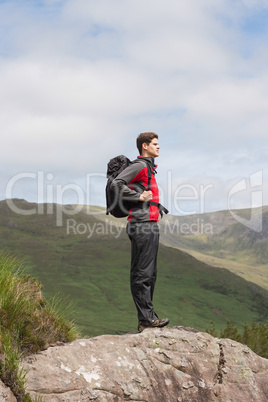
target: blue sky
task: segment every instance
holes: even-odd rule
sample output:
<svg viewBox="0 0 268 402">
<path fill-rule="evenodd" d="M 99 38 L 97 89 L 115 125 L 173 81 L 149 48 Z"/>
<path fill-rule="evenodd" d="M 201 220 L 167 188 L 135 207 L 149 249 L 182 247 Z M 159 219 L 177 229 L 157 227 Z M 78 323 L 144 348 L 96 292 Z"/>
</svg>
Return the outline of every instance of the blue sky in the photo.
<svg viewBox="0 0 268 402">
<path fill-rule="evenodd" d="M 115 155 L 126 154 L 131 160 L 137 156 L 135 141 L 140 132 L 153 131 L 159 134 L 160 152 L 157 177 L 163 202 L 169 205 L 173 213 L 209 212 L 230 208 L 246 208 L 260 205 L 253 202 L 252 191 L 262 191 L 263 204 L 268 204 L 268 148 L 267 144 L 268 106 L 268 5 L 267 0 L 192 0 L 186 1 L 164 0 L 113 0 L 74 0 L 14 1 L 0 1 L 0 119 L 1 139 L 0 199 L 10 196 L 40 202 L 80 202 L 84 201 L 104 206 L 104 188 L 107 161 Z M 232 187 L 246 178 L 247 188 L 233 194 Z M 257 171 L 262 182 L 256 187 L 250 187 L 250 179 Z"/>
</svg>

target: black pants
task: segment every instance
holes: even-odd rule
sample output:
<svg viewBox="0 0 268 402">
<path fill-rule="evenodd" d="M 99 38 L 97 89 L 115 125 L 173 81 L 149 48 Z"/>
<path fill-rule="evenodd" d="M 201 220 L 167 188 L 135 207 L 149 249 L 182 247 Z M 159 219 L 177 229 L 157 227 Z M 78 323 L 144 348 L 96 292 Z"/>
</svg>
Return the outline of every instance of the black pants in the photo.
<svg viewBox="0 0 268 402">
<path fill-rule="evenodd" d="M 131 270 L 130 279 L 132 296 L 138 312 L 138 320 L 145 324 L 149 324 L 158 318 L 154 310 L 152 301 L 157 274 L 157 257 L 159 241 L 159 229 L 157 221 L 149 221 L 151 222 L 127 223 L 127 233 L 131 241 Z"/>
</svg>

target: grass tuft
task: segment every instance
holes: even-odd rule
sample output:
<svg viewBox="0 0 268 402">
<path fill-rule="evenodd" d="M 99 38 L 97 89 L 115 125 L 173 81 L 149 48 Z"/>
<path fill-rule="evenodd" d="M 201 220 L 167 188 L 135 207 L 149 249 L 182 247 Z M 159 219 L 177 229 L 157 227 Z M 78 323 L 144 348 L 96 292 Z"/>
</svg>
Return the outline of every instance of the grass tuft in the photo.
<svg viewBox="0 0 268 402">
<path fill-rule="evenodd" d="M 24 371 L 19 368 L 19 363 L 21 358 L 33 353 L 46 349 L 48 346 L 57 342 L 69 342 L 77 338 L 79 334 L 76 329 L 73 322 L 68 320 L 70 305 L 58 295 L 53 297 L 50 301 L 45 300 L 42 294 L 42 285 L 35 279 L 25 273 L 22 263 L 16 258 L 8 254 L 0 253 L 0 376 L 3 382 L 12 390 L 18 401 L 31 401 L 29 395 L 25 393 L 26 385 L 26 379 Z"/>
</svg>

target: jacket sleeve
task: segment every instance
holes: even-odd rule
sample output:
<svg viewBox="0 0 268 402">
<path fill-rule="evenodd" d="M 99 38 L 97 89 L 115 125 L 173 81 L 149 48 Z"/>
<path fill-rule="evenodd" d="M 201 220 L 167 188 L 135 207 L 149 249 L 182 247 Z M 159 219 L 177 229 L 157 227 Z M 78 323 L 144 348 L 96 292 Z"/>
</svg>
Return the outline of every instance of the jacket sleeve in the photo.
<svg viewBox="0 0 268 402">
<path fill-rule="evenodd" d="M 134 190 L 136 189 L 132 189 L 128 186 L 133 180 L 133 182 L 141 180 L 142 176 L 142 171 L 145 165 L 141 162 L 137 163 L 134 163 L 130 165 L 125 169 L 112 181 L 111 186 L 112 191 L 118 194 L 123 199 L 131 201 L 138 202 L 140 197 L 141 192 Z"/>
</svg>

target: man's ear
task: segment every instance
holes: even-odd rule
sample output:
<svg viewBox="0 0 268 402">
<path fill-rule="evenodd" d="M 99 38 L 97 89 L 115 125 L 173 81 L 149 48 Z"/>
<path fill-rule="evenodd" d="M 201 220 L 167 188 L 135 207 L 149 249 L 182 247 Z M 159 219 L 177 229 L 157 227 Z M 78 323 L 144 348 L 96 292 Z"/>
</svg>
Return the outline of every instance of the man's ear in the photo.
<svg viewBox="0 0 268 402">
<path fill-rule="evenodd" d="M 148 147 L 148 144 L 144 142 L 142 145 L 142 150 L 145 150 L 146 151 Z"/>
</svg>

